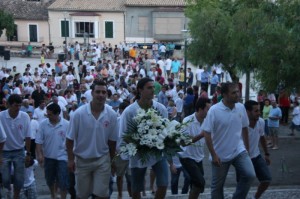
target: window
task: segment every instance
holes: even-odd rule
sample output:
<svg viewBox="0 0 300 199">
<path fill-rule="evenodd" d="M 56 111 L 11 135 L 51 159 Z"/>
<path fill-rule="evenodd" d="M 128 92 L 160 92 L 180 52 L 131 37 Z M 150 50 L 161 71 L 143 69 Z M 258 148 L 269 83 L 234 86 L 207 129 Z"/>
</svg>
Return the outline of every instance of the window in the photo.
<svg viewBox="0 0 300 199">
<path fill-rule="evenodd" d="M 140 31 L 144 31 L 148 29 L 148 17 L 139 17 L 138 20 L 138 30 Z"/>
<path fill-rule="evenodd" d="M 166 18 L 161 17 L 157 17 L 154 22 L 155 30 L 155 34 L 179 34 L 181 31 L 182 18 L 170 18 L 164 17 Z"/>
<path fill-rule="evenodd" d="M 95 36 L 94 23 L 92 22 L 75 22 L 75 37 L 84 37 L 85 35 L 89 37 L 90 38 L 94 38 Z"/>
<path fill-rule="evenodd" d="M 105 21 L 105 38 L 113 38 L 113 32 L 114 34 L 113 27 L 113 22 L 111 21 Z"/>
<path fill-rule="evenodd" d="M 69 37 L 69 21 L 62 20 L 61 23 L 61 37 Z"/>
</svg>

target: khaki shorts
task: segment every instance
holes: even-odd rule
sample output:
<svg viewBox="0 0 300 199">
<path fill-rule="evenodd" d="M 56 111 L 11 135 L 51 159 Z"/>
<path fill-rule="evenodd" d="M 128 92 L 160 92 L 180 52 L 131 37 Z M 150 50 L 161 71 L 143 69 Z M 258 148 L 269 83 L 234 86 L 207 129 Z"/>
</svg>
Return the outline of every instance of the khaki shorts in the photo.
<svg viewBox="0 0 300 199">
<path fill-rule="evenodd" d="M 77 196 L 80 198 L 88 198 L 90 194 L 94 194 L 98 197 L 109 197 L 109 185 L 111 173 L 111 163 L 109 153 L 99 158 L 85 159 L 78 157 L 77 156 L 75 162 L 76 168 L 75 172 L 76 186 Z"/>
<path fill-rule="evenodd" d="M 116 174 L 116 176 L 124 176 L 127 170 L 128 170 L 129 160 L 123 160 L 120 156 L 116 156 L 113 161 L 115 166 Z"/>
<path fill-rule="evenodd" d="M 269 127 L 269 132 L 271 136 L 278 136 L 279 130 L 279 128 L 277 127 Z"/>
</svg>

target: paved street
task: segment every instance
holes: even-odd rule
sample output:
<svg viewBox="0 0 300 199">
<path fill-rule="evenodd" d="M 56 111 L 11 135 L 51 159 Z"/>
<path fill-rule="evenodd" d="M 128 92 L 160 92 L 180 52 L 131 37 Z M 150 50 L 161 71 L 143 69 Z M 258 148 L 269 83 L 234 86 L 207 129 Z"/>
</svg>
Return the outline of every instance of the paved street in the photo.
<svg viewBox="0 0 300 199">
<path fill-rule="evenodd" d="M 293 137 L 288 136 L 289 130 L 287 126 L 281 126 L 280 129 L 279 150 L 270 150 L 271 158 L 272 163 L 270 167 L 273 177 L 273 181 L 269 190 L 262 198 L 269 199 L 300 199 L 300 152 L 300 132 L 296 132 L 297 136 Z M 32 68 L 37 67 L 40 62 L 40 59 L 18 58 L 11 58 L 11 60 L 6 62 L 6 61 L 0 59 L 0 67 L 3 66 L 10 68 L 16 64 L 18 71 L 23 72 L 27 63 L 31 64 Z M 45 182 L 42 168 L 38 167 L 36 171 L 36 176 L 39 198 L 50 198 L 48 189 Z M 208 160 L 208 152 L 206 151 L 207 156 L 204 161 L 205 177 L 206 181 L 207 181 L 205 193 L 201 195 L 201 198 L 210 198 L 209 192 L 211 171 L 210 170 L 210 164 Z M 227 180 L 225 185 L 226 189 L 226 198 L 230 198 L 230 196 L 234 191 L 233 187 L 235 187 L 235 172 L 231 169 L 228 175 Z M 187 198 L 186 195 L 171 196 L 168 192 L 168 198 Z M 46 63 L 49 62 L 54 68 L 55 59 L 50 60 L 46 59 Z M 147 198 L 153 198 L 151 193 L 147 192 Z M 252 193 L 257 185 L 257 181 L 253 186 Z M 147 177 L 147 190 L 149 190 L 149 182 Z M 77 62 L 75 61 L 73 66 L 77 67 Z M 111 198 L 116 198 L 115 192 Z M 180 188 L 182 185 L 182 177 L 180 183 Z M 114 184 L 114 190 L 116 190 L 116 186 Z M 122 195 L 127 196 L 126 192 Z"/>
</svg>

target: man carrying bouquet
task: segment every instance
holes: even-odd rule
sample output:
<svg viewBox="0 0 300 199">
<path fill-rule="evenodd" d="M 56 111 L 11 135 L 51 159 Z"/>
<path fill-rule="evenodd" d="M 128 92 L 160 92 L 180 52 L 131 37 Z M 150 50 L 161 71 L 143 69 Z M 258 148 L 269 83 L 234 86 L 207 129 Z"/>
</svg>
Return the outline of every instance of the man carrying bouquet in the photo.
<svg viewBox="0 0 300 199">
<path fill-rule="evenodd" d="M 129 159 L 129 167 L 131 168 L 132 180 L 132 199 L 140 199 L 141 197 L 140 193 L 144 187 L 144 179 L 147 168 L 151 166 L 156 176 L 157 192 L 156 190 L 155 199 L 162 199 L 165 197 L 168 184 L 168 166 L 166 158 L 162 156 L 158 157 L 150 153 L 146 161 L 142 161 L 140 155 L 130 156 Z M 152 108 L 158 112 L 163 118 L 167 118 L 167 109 L 161 104 L 153 100 L 154 94 L 154 83 L 152 79 L 148 78 L 142 78 L 137 85 L 137 94 L 136 101 L 128 107 L 124 111 L 120 119 L 120 134 L 125 135 L 130 127 L 130 124 L 134 124 L 134 118 L 138 115 L 138 111 L 142 110 L 146 111 Z M 121 141 L 126 143 L 126 140 Z"/>
</svg>

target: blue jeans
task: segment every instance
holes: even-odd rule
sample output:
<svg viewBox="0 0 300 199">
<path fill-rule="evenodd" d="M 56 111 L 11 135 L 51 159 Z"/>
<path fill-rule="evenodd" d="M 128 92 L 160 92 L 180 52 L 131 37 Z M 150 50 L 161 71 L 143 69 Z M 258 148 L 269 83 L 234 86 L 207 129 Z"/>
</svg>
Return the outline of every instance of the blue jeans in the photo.
<svg viewBox="0 0 300 199">
<path fill-rule="evenodd" d="M 224 199 L 224 190 L 223 188 L 230 165 L 234 166 L 238 176 L 239 176 L 239 180 L 237 183 L 236 191 L 235 192 L 232 199 L 244 199 L 246 198 L 252 183 L 256 177 L 253 165 L 251 160 L 246 150 L 245 152 L 242 152 L 236 157 L 230 161 L 226 162 L 222 162 L 222 163 L 221 167 L 215 166 L 217 165 L 212 164 L 212 178 L 211 193 L 211 197 L 214 199 Z"/>
<path fill-rule="evenodd" d="M 176 174 L 175 174 L 171 172 L 171 193 L 174 194 L 178 194 L 178 184 L 181 171 L 182 173 L 183 171 L 184 179 L 184 184 L 182 188 L 181 194 L 187 194 L 189 189 L 190 183 L 190 178 L 187 172 L 183 167 L 178 167 L 180 168 L 176 168 L 177 170 Z"/>
<path fill-rule="evenodd" d="M 25 167 L 25 154 L 23 148 L 19 150 L 7 151 L 3 151 L 3 155 L 2 172 L 2 178 L 3 186 L 8 189 L 10 190 L 12 165 L 13 167 L 13 176 L 14 182 L 13 182 L 15 190 L 16 189 L 22 189 L 24 185 Z"/>
<path fill-rule="evenodd" d="M 167 160 L 163 158 L 152 166 L 152 168 L 156 176 L 156 183 L 157 187 L 167 187 L 168 185 L 168 177 L 169 179 L 168 172 L 168 167 Z M 133 193 L 140 192 L 144 190 L 144 179 L 147 168 L 147 167 L 143 168 L 131 168 L 131 188 Z"/>
<path fill-rule="evenodd" d="M 59 188 L 63 191 L 67 190 L 69 187 L 69 175 L 68 171 L 67 162 L 63 160 L 58 160 L 49 158 L 45 158 L 44 161 L 44 170 L 45 174 L 46 182 L 49 187 L 53 186 L 54 183 L 56 183 Z"/>
</svg>

